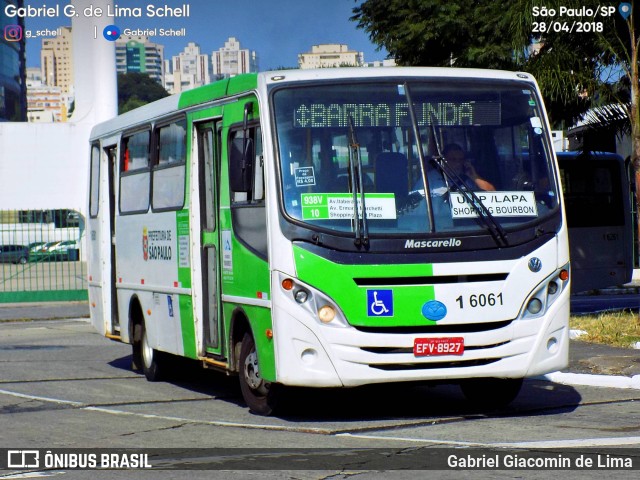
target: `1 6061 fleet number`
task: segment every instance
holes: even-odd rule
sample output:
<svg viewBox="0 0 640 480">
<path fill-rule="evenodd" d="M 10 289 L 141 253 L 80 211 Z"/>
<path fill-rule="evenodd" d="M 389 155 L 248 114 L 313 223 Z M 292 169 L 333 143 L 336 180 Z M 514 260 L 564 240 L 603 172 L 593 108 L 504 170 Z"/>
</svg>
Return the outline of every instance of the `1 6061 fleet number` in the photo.
<svg viewBox="0 0 640 480">
<path fill-rule="evenodd" d="M 492 293 L 487 294 L 481 293 L 483 294 L 474 294 L 470 295 L 466 298 L 462 295 L 456 298 L 456 301 L 461 309 L 468 307 L 477 308 L 499 306 L 503 305 L 503 294 L 501 293 L 496 294 Z"/>
</svg>

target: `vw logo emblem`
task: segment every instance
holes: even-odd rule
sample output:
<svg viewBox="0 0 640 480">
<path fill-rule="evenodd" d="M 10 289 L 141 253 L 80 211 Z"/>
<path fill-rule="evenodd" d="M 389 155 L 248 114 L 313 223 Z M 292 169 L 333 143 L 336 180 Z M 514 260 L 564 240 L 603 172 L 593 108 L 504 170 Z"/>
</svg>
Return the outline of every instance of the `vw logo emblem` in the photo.
<svg viewBox="0 0 640 480">
<path fill-rule="evenodd" d="M 535 273 L 536 273 L 540 271 L 542 267 L 542 262 L 538 257 L 534 257 L 529 260 L 528 264 L 529 270 Z"/>
</svg>

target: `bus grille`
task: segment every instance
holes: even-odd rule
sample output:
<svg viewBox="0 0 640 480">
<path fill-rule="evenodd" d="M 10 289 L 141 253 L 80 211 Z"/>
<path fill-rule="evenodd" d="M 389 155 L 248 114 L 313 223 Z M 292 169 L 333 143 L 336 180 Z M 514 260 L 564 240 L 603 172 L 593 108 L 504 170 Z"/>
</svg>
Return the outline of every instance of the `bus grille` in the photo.
<svg viewBox="0 0 640 480">
<path fill-rule="evenodd" d="M 381 370 L 389 371 L 412 370 L 440 369 L 447 368 L 456 368 L 480 366 L 488 365 L 500 361 L 500 358 L 493 358 L 489 359 L 480 359 L 460 361 L 435 362 L 427 363 L 394 364 L 369 364 L 369 367 Z"/>
<path fill-rule="evenodd" d="M 385 355 L 386 354 L 409 354 L 413 353 L 413 347 L 361 347 L 360 349 L 364 351 L 372 353 Z M 506 342 L 502 342 L 490 345 L 469 346 L 465 346 L 465 351 L 480 350 L 499 347 L 511 343 L 508 341 L 504 341 Z"/>
<path fill-rule="evenodd" d="M 452 284 L 503 281 L 508 277 L 508 273 L 495 273 L 491 274 L 448 275 L 434 276 L 404 277 L 377 277 L 353 278 L 354 282 L 359 286 L 397 286 L 420 285 Z"/>
<path fill-rule="evenodd" d="M 464 324 L 450 324 L 396 327 L 387 327 L 353 326 L 356 330 L 367 333 L 398 334 L 434 334 L 457 333 L 468 333 L 483 332 L 501 329 L 507 327 L 514 320 L 507 320 L 505 321 L 484 323 Z"/>
</svg>

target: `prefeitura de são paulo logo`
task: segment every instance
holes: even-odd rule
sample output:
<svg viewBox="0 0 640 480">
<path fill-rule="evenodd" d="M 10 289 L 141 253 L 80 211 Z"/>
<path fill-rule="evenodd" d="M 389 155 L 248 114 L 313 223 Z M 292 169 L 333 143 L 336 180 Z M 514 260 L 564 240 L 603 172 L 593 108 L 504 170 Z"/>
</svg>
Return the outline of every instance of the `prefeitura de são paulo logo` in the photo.
<svg viewBox="0 0 640 480">
<path fill-rule="evenodd" d="M 148 251 L 148 231 L 147 227 L 144 227 L 143 230 L 142 242 L 143 256 L 144 260 L 147 261 L 149 256 Z"/>
</svg>

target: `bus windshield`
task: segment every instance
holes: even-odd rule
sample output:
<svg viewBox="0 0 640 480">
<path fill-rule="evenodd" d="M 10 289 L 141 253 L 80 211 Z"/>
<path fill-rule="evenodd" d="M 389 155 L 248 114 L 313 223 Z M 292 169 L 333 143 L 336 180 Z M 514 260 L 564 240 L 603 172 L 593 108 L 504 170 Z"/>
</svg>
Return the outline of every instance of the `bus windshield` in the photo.
<svg viewBox="0 0 640 480">
<path fill-rule="evenodd" d="M 364 231 L 372 236 L 453 232 L 477 234 L 486 231 L 491 223 L 502 231 L 545 219 L 558 206 L 558 191 L 554 179 L 552 156 L 546 137 L 543 111 L 533 87 L 525 82 L 486 80 L 410 80 L 321 84 L 277 90 L 273 95 L 284 210 L 287 218 L 315 229 L 339 233 Z"/>
</svg>

